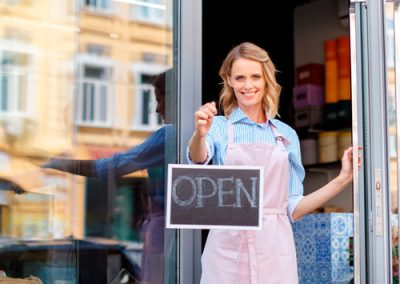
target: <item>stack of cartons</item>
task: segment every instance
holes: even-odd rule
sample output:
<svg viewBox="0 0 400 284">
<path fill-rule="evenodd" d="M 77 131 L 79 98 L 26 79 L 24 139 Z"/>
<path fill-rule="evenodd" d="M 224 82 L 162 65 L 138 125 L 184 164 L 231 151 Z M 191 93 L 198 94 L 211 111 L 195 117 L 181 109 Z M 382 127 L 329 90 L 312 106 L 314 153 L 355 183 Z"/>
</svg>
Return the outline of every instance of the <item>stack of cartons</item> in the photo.
<svg viewBox="0 0 400 284">
<path fill-rule="evenodd" d="M 351 102 L 350 79 L 350 45 L 349 36 L 342 36 L 335 39 L 328 40 L 324 42 L 325 58 L 325 98 L 324 119 L 325 125 L 335 127 L 349 127 L 351 124 Z"/>
</svg>

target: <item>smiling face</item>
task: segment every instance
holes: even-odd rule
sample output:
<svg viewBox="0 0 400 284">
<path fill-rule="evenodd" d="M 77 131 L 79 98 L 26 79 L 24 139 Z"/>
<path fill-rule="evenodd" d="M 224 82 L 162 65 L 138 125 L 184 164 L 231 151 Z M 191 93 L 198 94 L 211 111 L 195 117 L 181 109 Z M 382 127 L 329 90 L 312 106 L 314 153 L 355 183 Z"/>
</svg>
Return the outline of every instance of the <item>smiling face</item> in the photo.
<svg viewBox="0 0 400 284">
<path fill-rule="evenodd" d="M 263 107 L 263 98 L 266 92 L 266 82 L 263 73 L 261 63 L 256 61 L 244 58 L 239 58 L 233 62 L 230 76 L 228 76 L 228 84 L 232 87 L 236 97 L 238 106 L 247 114 L 253 113 L 254 114 L 258 114 L 264 112 Z"/>
</svg>

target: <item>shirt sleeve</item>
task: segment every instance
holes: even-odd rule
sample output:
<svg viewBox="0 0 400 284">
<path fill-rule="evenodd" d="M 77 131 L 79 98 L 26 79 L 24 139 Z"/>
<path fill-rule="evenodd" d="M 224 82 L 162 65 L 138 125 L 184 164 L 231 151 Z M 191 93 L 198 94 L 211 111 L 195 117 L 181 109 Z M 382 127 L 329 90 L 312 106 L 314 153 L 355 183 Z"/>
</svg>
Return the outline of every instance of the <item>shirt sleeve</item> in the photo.
<svg viewBox="0 0 400 284">
<path fill-rule="evenodd" d="M 95 168 L 97 176 L 102 179 L 106 178 L 112 175 L 119 177 L 129 173 L 153 167 L 162 166 L 164 165 L 164 157 L 165 151 L 164 147 L 165 137 L 165 127 L 162 127 L 146 139 L 143 143 L 131 148 L 125 152 L 117 153 L 110 157 L 98 159 L 95 162 Z"/>
<path fill-rule="evenodd" d="M 290 175 L 289 191 L 288 210 L 288 214 L 292 222 L 293 220 L 292 216 L 295 209 L 304 196 L 303 182 L 305 177 L 305 171 L 303 166 L 301 162 L 301 156 L 300 145 L 298 137 L 294 130 L 292 130 L 288 138 L 290 145 L 288 146 L 289 156 L 290 171 L 289 175 Z"/>
<path fill-rule="evenodd" d="M 207 135 L 206 138 L 207 160 L 202 163 L 194 163 L 190 157 L 189 146 L 187 148 L 186 154 L 187 160 L 189 164 L 200 164 L 207 165 L 211 160 L 214 155 L 214 147 L 210 146 L 213 145 L 212 138 L 210 135 Z"/>
<path fill-rule="evenodd" d="M 213 158 L 215 154 L 215 139 L 219 136 L 215 135 L 221 132 L 220 131 L 221 117 L 220 116 L 216 117 L 215 117 L 211 126 L 211 127 L 206 136 L 206 140 L 207 158 L 203 163 L 196 163 L 199 164 L 203 164 L 205 165 L 209 163 Z M 187 160 L 189 164 L 196 164 L 191 159 L 189 151 L 189 145 L 187 148 L 186 154 Z"/>
</svg>

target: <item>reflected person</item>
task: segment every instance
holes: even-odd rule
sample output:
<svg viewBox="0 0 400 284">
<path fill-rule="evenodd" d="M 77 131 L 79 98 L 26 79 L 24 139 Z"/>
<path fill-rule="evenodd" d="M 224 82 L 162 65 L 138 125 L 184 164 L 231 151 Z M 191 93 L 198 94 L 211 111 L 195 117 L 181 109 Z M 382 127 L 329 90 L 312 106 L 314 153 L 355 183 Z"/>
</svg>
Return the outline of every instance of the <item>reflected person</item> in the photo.
<svg viewBox="0 0 400 284">
<path fill-rule="evenodd" d="M 164 282 L 164 238 L 165 218 L 164 213 L 165 173 L 164 168 L 165 166 L 166 140 L 170 146 L 174 140 L 175 134 L 175 127 L 171 124 L 167 124 L 169 122 L 165 114 L 165 96 L 166 90 L 165 85 L 166 77 L 172 70 L 170 69 L 153 77 L 152 84 L 154 88 L 157 102 L 156 112 L 159 113 L 166 124 L 147 138 L 144 142 L 129 149 L 125 152 L 116 153 L 110 157 L 93 160 L 79 160 L 59 158 L 54 158 L 42 166 L 44 168 L 50 168 L 78 175 L 97 178 L 103 182 L 112 182 L 117 178 L 133 172 L 146 169 L 148 173 L 148 195 L 147 214 L 142 225 L 143 241 L 143 251 L 141 263 L 141 279 L 140 283 L 147 283 L 156 284 Z"/>
</svg>

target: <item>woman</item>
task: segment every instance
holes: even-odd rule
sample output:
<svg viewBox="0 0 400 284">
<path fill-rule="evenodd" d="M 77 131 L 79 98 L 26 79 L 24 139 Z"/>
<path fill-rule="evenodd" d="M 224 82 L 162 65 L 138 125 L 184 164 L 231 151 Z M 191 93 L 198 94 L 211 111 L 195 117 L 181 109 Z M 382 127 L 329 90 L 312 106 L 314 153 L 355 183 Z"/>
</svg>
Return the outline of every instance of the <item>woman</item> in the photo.
<svg viewBox="0 0 400 284">
<path fill-rule="evenodd" d="M 223 81 L 223 88 L 221 92 L 220 100 L 225 116 L 216 116 L 217 110 L 214 102 L 203 105 L 195 114 L 195 129 L 188 148 L 188 158 L 191 163 L 206 164 L 212 159 L 214 164 L 235 165 L 262 165 L 264 169 L 264 204 L 263 229 L 259 231 L 210 230 L 202 259 L 202 274 L 201 283 L 286 283 L 298 283 L 296 253 L 290 219 L 294 221 L 311 212 L 339 193 L 352 182 L 352 148 L 345 150 L 342 160 L 342 168 L 339 175 L 325 186 L 309 195 L 303 197 L 303 188 L 302 184 L 305 174 L 301 161 L 299 142 L 297 135 L 294 130 L 282 122 L 274 118 L 277 113 L 281 88 L 276 81 L 275 74 L 276 70 L 266 51 L 251 43 L 245 42 L 233 48 L 223 62 L 219 74 Z"/>
</svg>

